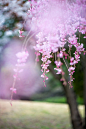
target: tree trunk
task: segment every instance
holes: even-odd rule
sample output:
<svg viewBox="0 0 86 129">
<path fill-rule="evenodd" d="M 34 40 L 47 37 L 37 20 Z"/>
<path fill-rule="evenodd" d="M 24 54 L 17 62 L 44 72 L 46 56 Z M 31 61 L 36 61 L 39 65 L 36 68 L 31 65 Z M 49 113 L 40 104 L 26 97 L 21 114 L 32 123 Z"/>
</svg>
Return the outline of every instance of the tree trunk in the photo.
<svg viewBox="0 0 86 129">
<path fill-rule="evenodd" d="M 76 100 L 76 98 L 73 88 L 69 89 L 69 88 L 68 84 L 67 86 L 63 86 L 66 96 L 70 111 L 71 115 L 71 121 L 73 129 L 83 129 L 82 123 L 82 119 L 81 118 L 78 110 L 78 106 Z M 52 66 L 50 64 L 49 68 L 51 72 L 54 76 L 56 79 L 60 80 L 60 79 L 56 74 L 54 71 Z"/>
<path fill-rule="evenodd" d="M 82 124 L 82 120 L 79 113 L 78 108 L 77 102 L 76 101 L 76 97 L 73 89 L 69 89 L 69 86 L 63 86 L 64 89 L 66 94 L 67 100 L 67 101 L 69 105 L 71 116 L 71 121 L 73 128 L 74 129 L 83 129 Z"/>
<path fill-rule="evenodd" d="M 85 61 L 84 66 L 85 69 L 84 70 L 84 98 L 85 110 L 85 124 L 84 129 L 86 129 L 86 53 L 85 56 L 84 63 Z M 85 42 L 86 42 L 86 41 L 85 40 Z M 85 46 L 85 48 L 86 48 L 86 47 Z"/>
</svg>

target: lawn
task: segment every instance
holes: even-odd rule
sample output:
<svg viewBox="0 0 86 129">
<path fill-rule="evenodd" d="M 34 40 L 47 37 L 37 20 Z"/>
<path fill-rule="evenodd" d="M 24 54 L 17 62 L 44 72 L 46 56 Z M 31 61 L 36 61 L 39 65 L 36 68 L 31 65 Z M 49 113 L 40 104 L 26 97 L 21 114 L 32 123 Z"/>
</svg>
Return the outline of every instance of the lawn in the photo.
<svg viewBox="0 0 86 129">
<path fill-rule="evenodd" d="M 0 100 L 0 129 L 71 129 L 70 118 L 69 109 L 67 104 L 59 104 L 43 102 L 39 102 L 25 101 L 13 101 L 13 105 L 11 108 L 9 101 L 5 100 Z M 82 116 L 84 115 L 84 106 L 79 106 L 79 109 Z"/>
<path fill-rule="evenodd" d="M 45 102 L 56 103 L 63 103 L 67 104 L 67 100 L 66 97 L 60 97 L 56 96 L 58 97 L 50 97 L 42 100 L 38 100 L 39 101 Z M 84 100 L 82 98 L 78 97 L 77 98 L 77 103 L 80 105 L 84 105 Z M 37 100 L 36 100 L 36 101 L 37 101 Z"/>
</svg>

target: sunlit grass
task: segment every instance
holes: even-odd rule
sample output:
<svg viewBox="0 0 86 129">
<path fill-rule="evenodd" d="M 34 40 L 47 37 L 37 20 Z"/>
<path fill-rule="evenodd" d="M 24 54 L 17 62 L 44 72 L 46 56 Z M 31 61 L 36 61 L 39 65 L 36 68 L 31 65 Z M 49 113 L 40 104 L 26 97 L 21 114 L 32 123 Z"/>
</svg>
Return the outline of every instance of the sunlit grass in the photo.
<svg viewBox="0 0 86 129">
<path fill-rule="evenodd" d="M 22 101 L 13 101 L 13 105 L 11 108 L 9 101 L 4 100 L 0 100 L 0 129 L 71 129 L 70 118 L 69 109 L 67 104 L 56 104 L 52 103 L 38 102 Z M 82 117 L 84 113 L 83 112 L 84 107 L 83 106 L 79 106 L 81 107 L 79 108 L 82 115 Z"/>
</svg>

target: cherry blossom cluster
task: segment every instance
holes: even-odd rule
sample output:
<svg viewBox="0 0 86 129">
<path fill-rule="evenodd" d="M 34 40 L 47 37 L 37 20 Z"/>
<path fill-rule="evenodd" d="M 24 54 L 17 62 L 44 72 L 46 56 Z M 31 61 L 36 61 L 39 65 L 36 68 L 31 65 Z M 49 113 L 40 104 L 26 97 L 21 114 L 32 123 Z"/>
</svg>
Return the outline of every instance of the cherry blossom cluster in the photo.
<svg viewBox="0 0 86 129">
<path fill-rule="evenodd" d="M 60 68 L 62 64 L 61 61 L 55 61 L 56 66 L 57 67 L 53 69 L 57 70 L 57 73 L 55 74 L 61 74 L 62 73 L 63 75 L 62 70 L 61 68 Z"/>
<path fill-rule="evenodd" d="M 61 51 L 60 50 L 60 54 L 59 51 L 57 55 L 58 59 L 58 60 L 55 61 L 56 66 L 57 67 L 53 69 L 57 71 L 56 75 L 57 74 L 61 74 L 62 76 L 63 77 L 59 80 L 63 82 L 63 85 L 67 85 L 67 83 L 65 79 L 64 74 L 65 74 L 62 68 L 63 63 L 61 62 L 60 58 L 63 58 L 63 54 L 67 60 L 67 54 Z M 65 50 L 64 48 L 63 51 Z"/>
<path fill-rule="evenodd" d="M 49 73 L 48 67 L 50 63 L 51 63 L 50 58 L 52 58 L 52 53 L 54 53 L 56 54 L 56 58 L 55 62 L 56 66 L 55 70 L 58 72 L 55 74 L 62 74 L 61 82 L 62 80 L 65 85 L 66 85 L 66 82 L 63 76 L 64 74 L 63 70 L 62 69 L 62 63 L 60 59 L 62 58 L 66 65 L 70 76 L 70 82 L 69 80 L 70 87 L 72 87 L 72 83 L 70 83 L 74 80 L 73 75 L 73 74 L 75 71 L 76 64 L 80 61 L 80 56 L 81 52 L 86 53 L 84 47 L 83 43 L 80 43 L 80 41 L 78 37 L 76 37 L 76 35 L 77 31 L 80 35 L 81 33 L 85 36 L 82 37 L 86 38 L 86 19 L 85 15 L 86 11 L 86 0 L 82 0 L 80 3 L 80 0 L 71 3 L 66 0 L 59 0 L 61 1 L 53 0 L 37 0 L 39 1 L 32 0 L 31 3 L 31 7 L 28 11 L 29 15 L 30 19 L 29 17 L 30 26 L 34 32 L 37 32 L 37 42 L 34 48 L 35 48 L 37 57 L 37 60 L 41 52 L 42 56 L 41 60 L 43 61 L 42 66 L 41 64 L 43 74 L 40 76 L 44 78 L 44 82 L 49 78 L 46 76 L 47 70 Z M 71 56 L 71 52 L 73 48 L 74 46 L 76 49 L 76 51 L 74 53 L 74 57 Z M 70 66 L 67 66 L 66 61 L 66 59 L 69 59 L 70 61 Z M 68 53 L 66 52 L 68 48 L 69 46 L 69 50 Z"/>
<path fill-rule="evenodd" d="M 43 81 L 46 88 L 45 81 L 46 80 L 48 80 L 48 77 L 46 75 L 49 71 L 48 67 L 51 62 L 49 59 L 52 58 L 51 49 L 51 47 L 49 43 L 47 41 L 47 48 L 46 46 L 46 42 L 42 41 L 41 40 L 42 33 L 37 34 L 39 35 L 35 35 L 40 38 L 39 39 L 37 42 L 37 45 L 35 46 L 34 47 L 36 51 L 38 51 L 36 54 L 37 58 L 40 54 L 39 53 L 43 54 L 42 55 L 42 58 L 41 59 L 43 63 L 41 65 L 42 69 L 40 70 L 44 73 L 40 76 L 45 79 Z"/>
<path fill-rule="evenodd" d="M 14 80 L 13 85 L 10 89 L 12 92 L 11 96 L 11 100 L 12 102 L 13 93 L 16 93 L 15 82 L 16 84 L 16 79 L 20 80 L 19 75 L 19 73 L 23 72 L 23 68 L 25 65 L 25 63 L 29 55 L 27 51 L 20 51 L 22 52 L 18 52 L 16 55 L 17 59 L 17 64 L 15 65 L 15 69 L 13 69 L 15 73 L 14 74 L 13 76 Z M 12 106 L 12 103 L 11 104 Z"/>
<path fill-rule="evenodd" d="M 38 56 L 39 58 L 40 54 L 42 55 L 41 62 L 42 60 L 41 68 L 42 66 L 41 72 L 42 70 L 42 75 L 40 76 L 44 79 L 43 81 L 46 88 L 45 80 L 48 80 L 47 74 L 49 71 L 48 67 L 52 60 L 51 58 L 54 58 L 55 60 L 54 62 L 56 66 L 55 70 L 57 71 L 56 74 L 61 74 L 62 76 L 61 80 L 59 80 L 63 82 L 63 85 L 67 85 L 64 75 L 63 66 L 62 68 L 63 62 L 64 62 L 68 70 L 70 78 L 69 82 L 68 82 L 71 88 L 72 88 L 72 83 L 74 79 L 73 77 L 73 73 L 75 72 L 76 65 L 80 60 L 80 55 L 83 51 L 84 55 L 86 53 L 83 43 L 80 43 L 80 35 L 83 34 L 83 38 L 86 38 L 86 0 L 77 0 L 74 2 L 69 2 L 66 0 L 32 0 L 28 2 L 31 4 L 30 5 L 30 9 L 28 11 L 28 18 L 27 23 L 29 23 L 29 25 L 28 25 L 31 29 L 36 35 L 37 40 L 35 45 L 34 48 L 36 51 L 36 61 L 39 61 Z M 16 89 L 14 87 L 16 78 L 18 78 L 18 74 L 24 70 L 22 68 L 25 64 L 26 60 L 28 56 L 28 52 L 24 51 L 17 53 L 16 55 L 18 59 L 17 60 L 16 68 L 14 70 L 15 74 L 14 75 L 14 80 L 13 87 L 9 89 L 12 90 L 12 95 L 14 91 L 15 94 L 16 93 Z M 19 30 L 19 37 L 25 37 L 22 35 L 23 31 L 21 30 Z M 75 49 L 74 56 L 71 56 L 71 52 L 74 47 Z M 25 48 L 26 50 L 27 40 L 28 42 L 30 38 L 24 41 Z M 68 59 L 67 61 L 68 58 L 70 62 L 69 67 L 68 64 Z M 79 34 L 79 36 L 76 36 L 76 34 Z"/>
</svg>

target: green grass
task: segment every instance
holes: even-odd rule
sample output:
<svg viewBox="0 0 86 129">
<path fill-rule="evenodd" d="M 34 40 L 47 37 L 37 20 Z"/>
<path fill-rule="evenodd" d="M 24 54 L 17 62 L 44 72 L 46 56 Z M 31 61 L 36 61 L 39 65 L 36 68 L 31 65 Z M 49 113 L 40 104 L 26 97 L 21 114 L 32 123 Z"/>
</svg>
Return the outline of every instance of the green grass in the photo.
<svg viewBox="0 0 86 129">
<path fill-rule="evenodd" d="M 13 105 L 11 108 L 9 101 L 4 100 L 0 100 L 0 129 L 71 129 L 70 118 L 69 109 L 67 104 L 61 104 L 51 103 L 41 102 L 17 101 L 13 101 Z M 81 115 L 83 116 L 84 112 L 83 114 L 84 107 L 82 106 L 79 107 Z"/>
<path fill-rule="evenodd" d="M 44 102 L 57 103 L 67 103 L 67 101 L 65 97 L 49 97 L 51 98 L 44 99 L 43 102 Z"/>
<path fill-rule="evenodd" d="M 39 103 L 39 101 L 52 103 L 63 103 L 67 104 L 67 100 L 66 97 L 49 97 L 51 98 L 47 98 L 43 100 L 35 100 L 38 101 Z M 83 99 L 78 97 L 77 99 L 77 103 L 81 105 L 83 105 L 84 104 Z"/>
</svg>

